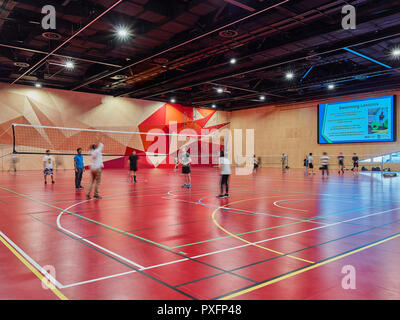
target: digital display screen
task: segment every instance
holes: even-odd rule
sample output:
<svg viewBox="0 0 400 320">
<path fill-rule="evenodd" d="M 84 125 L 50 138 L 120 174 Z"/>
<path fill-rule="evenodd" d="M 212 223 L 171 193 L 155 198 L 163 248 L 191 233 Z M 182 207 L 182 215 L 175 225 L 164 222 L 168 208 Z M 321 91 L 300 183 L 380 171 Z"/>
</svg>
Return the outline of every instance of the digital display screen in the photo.
<svg viewBox="0 0 400 320">
<path fill-rule="evenodd" d="M 374 142 L 391 142 L 396 140 L 396 118 L 395 95 L 357 100 L 320 104 L 318 107 L 318 144 L 347 143 Z"/>
</svg>

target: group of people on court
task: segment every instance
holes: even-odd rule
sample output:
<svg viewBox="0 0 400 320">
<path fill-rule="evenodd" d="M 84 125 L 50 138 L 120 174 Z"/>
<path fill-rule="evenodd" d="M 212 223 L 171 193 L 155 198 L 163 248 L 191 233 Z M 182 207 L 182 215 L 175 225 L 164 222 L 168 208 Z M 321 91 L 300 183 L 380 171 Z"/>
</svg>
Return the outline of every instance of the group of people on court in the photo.
<svg viewBox="0 0 400 320">
<path fill-rule="evenodd" d="M 90 167 L 91 181 L 86 195 L 88 199 L 91 199 L 91 193 L 94 186 L 94 190 L 93 199 L 103 199 L 99 194 L 99 189 L 101 181 L 102 170 L 104 166 L 103 161 L 103 152 L 104 146 L 101 141 L 98 141 L 90 146 L 90 152 L 91 162 Z M 84 161 L 82 153 L 82 148 L 78 148 L 77 153 L 74 158 L 75 184 L 75 188 L 79 191 L 85 188 L 81 185 L 83 174 L 85 170 Z M 44 183 L 47 184 L 47 176 L 50 176 L 52 184 L 55 184 L 53 170 L 55 162 L 55 158 L 50 154 L 50 150 L 46 150 L 46 154 L 43 158 L 44 179 Z M 136 177 L 136 173 L 138 169 L 137 165 L 138 157 L 134 149 L 129 157 L 129 165 L 131 182 L 137 182 Z"/>
<path fill-rule="evenodd" d="M 305 171 L 307 175 L 315 175 L 314 166 L 314 162 L 313 153 L 309 153 L 309 155 L 305 155 L 304 162 Z M 320 159 L 320 163 L 321 165 L 320 169 L 322 172 L 322 176 L 329 175 L 329 161 L 330 159 L 327 153 L 328 152 L 324 152 Z M 340 175 L 344 175 L 345 168 L 344 157 L 342 151 L 337 158 L 338 164 L 338 169 L 339 167 L 338 174 Z M 353 174 L 357 174 L 359 170 L 359 159 L 358 154 L 354 153 L 352 158 L 353 168 L 352 167 Z"/>
<path fill-rule="evenodd" d="M 91 179 L 88 191 L 86 195 L 88 199 L 91 199 L 91 193 L 94 186 L 94 199 L 103 199 L 99 194 L 99 189 L 101 181 L 103 162 L 103 152 L 104 146 L 102 142 L 98 141 L 90 146 L 91 152 L 90 150 L 91 163 L 90 167 Z M 229 197 L 229 179 L 231 172 L 231 163 L 224 151 L 220 152 L 219 164 L 221 179 L 220 185 L 221 189 L 221 193 L 217 198 L 225 198 Z M 177 157 L 175 157 L 175 169 L 180 163 L 182 166 L 182 173 L 184 176 L 184 185 L 181 187 L 191 189 L 191 164 L 192 162 L 190 154 L 185 147 L 181 149 L 178 161 L 176 161 Z M 75 184 L 75 187 L 78 191 L 84 189 L 81 184 L 84 171 L 85 171 L 84 161 L 82 153 L 82 148 L 78 148 L 77 153 L 74 158 Z M 50 150 L 46 150 L 46 154 L 43 158 L 44 179 L 44 183 L 47 184 L 47 176 L 50 176 L 52 184 L 55 184 L 53 170 L 55 162 L 55 158 L 50 154 Z M 128 159 L 129 163 L 130 181 L 136 183 L 136 173 L 138 170 L 138 156 L 134 149 Z"/>
</svg>

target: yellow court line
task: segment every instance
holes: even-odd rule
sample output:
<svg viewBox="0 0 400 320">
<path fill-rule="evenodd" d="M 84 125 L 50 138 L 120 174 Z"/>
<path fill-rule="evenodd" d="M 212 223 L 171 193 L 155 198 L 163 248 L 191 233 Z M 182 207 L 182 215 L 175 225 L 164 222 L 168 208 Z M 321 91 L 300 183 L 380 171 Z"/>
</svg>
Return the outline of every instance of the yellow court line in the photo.
<svg viewBox="0 0 400 320">
<path fill-rule="evenodd" d="M 305 272 L 319 267 L 334 261 L 341 259 L 345 257 L 367 249 L 396 238 L 400 237 L 400 234 L 382 240 L 348 252 L 332 258 L 315 264 L 313 265 L 297 271 L 294 271 L 285 275 L 276 278 L 243 290 L 224 297 L 217 300 L 227 300 L 232 299 L 239 296 L 256 290 L 281 281 L 290 278 L 294 276 Z"/>
<path fill-rule="evenodd" d="M 29 269 L 42 281 L 42 284 L 44 282 L 49 289 L 61 300 L 68 300 L 68 298 L 61 293 L 53 284 L 49 285 L 47 279 L 34 267 L 23 257 L 0 235 L 0 240 L 17 258 Z"/>
<path fill-rule="evenodd" d="M 215 216 L 217 212 L 218 211 L 222 208 L 226 208 L 229 205 L 236 204 L 242 202 L 250 201 L 259 199 L 263 199 L 276 197 L 280 197 L 283 195 L 279 195 L 275 196 L 269 196 L 250 199 L 241 200 L 229 203 L 221 207 L 216 208 L 213 212 L 212 215 L 212 219 L 215 225 L 220 229 L 229 235 L 251 245 L 277 254 L 282 255 L 298 260 L 312 264 L 315 262 L 308 260 L 294 256 L 283 253 L 263 246 L 253 243 L 234 234 L 224 228 L 216 221 Z"/>
</svg>

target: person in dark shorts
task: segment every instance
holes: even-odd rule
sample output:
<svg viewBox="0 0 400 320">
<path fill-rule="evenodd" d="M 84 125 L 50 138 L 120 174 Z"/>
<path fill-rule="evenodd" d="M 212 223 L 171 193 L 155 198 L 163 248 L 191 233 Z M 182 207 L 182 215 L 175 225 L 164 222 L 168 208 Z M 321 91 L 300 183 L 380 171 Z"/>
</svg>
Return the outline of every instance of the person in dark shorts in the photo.
<svg viewBox="0 0 400 320">
<path fill-rule="evenodd" d="M 344 175 L 344 157 L 342 153 L 340 153 L 340 155 L 338 157 L 338 161 L 339 169 L 338 173 L 339 175 L 342 174 Z"/>
<path fill-rule="evenodd" d="M 182 173 L 184 174 L 185 178 L 185 184 L 181 187 L 190 189 L 191 187 L 191 169 L 190 165 L 191 161 L 190 155 L 186 150 L 186 148 L 182 148 L 182 151 L 180 155 L 180 162 L 182 165 Z"/>
<path fill-rule="evenodd" d="M 53 176 L 53 169 L 55 161 L 54 157 L 50 155 L 50 150 L 46 150 L 46 156 L 43 157 L 44 176 L 44 183 L 47 184 L 47 175 L 49 175 L 51 176 L 52 184 L 56 183 L 55 182 Z"/>
<path fill-rule="evenodd" d="M 314 154 L 310 153 L 309 152 L 308 160 L 309 172 L 310 176 L 312 174 L 314 175 L 315 174 L 314 170 L 313 157 L 312 155 Z"/>
<path fill-rule="evenodd" d="M 136 177 L 136 173 L 138 170 L 137 166 L 138 158 L 138 157 L 135 150 L 133 150 L 131 155 L 129 156 L 129 160 L 130 174 L 131 184 L 134 180 L 135 184 L 137 182 Z"/>
<path fill-rule="evenodd" d="M 259 165 L 258 161 L 256 157 L 256 155 L 254 155 L 253 158 L 253 172 L 256 173 L 258 168 L 259 168 Z"/>
<path fill-rule="evenodd" d="M 354 153 L 352 158 L 353 164 L 353 169 L 352 169 L 354 174 L 357 174 L 359 170 L 359 158 L 356 153 Z"/>
<path fill-rule="evenodd" d="M 79 190 L 84 188 L 81 185 L 82 177 L 84 169 L 84 166 L 82 152 L 82 148 L 78 148 L 77 150 L 77 154 L 74 158 L 75 179 L 75 188 Z"/>
</svg>

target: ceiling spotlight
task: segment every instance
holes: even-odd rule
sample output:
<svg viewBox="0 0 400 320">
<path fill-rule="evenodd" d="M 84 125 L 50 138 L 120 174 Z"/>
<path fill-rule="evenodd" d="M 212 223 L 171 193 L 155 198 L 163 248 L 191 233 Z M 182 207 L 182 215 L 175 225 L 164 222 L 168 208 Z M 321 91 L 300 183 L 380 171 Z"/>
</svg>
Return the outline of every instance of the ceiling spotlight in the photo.
<svg viewBox="0 0 400 320">
<path fill-rule="evenodd" d="M 65 65 L 66 68 L 69 69 L 74 69 L 75 66 L 73 61 L 67 61 Z"/>
<path fill-rule="evenodd" d="M 400 55 L 400 48 L 396 48 L 392 50 L 392 56 L 397 57 L 399 57 Z"/>
<path fill-rule="evenodd" d="M 262 101 L 264 101 L 266 99 L 265 95 L 261 95 L 259 99 Z"/>
<path fill-rule="evenodd" d="M 331 90 L 335 88 L 335 85 L 333 84 L 329 84 L 328 86 L 328 90 L 329 89 Z"/>
<path fill-rule="evenodd" d="M 218 88 L 216 89 L 218 93 L 223 93 L 224 91 L 224 89 L 222 88 Z"/>
<path fill-rule="evenodd" d="M 170 101 L 172 103 L 176 103 L 176 99 L 175 98 L 171 98 Z"/>
<path fill-rule="evenodd" d="M 212 108 L 216 109 L 214 108 L 216 108 L 216 104 L 212 104 Z"/>
<path fill-rule="evenodd" d="M 286 72 L 286 79 L 290 80 L 294 78 L 294 74 L 292 72 L 288 72 L 287 74 Z"/>
<path fill-rule="evenodd" d="M 39 83 L 35 83 L 35 87 L 40 88 L 43 86 Z"/>
<path fill-rule="evenodd" d="M 232 65 L 237 63 L 237 59 L 235 58 L 231 58 L 230 60 L 230 64 L 232 64 Z"/>
<path fill-rule="evenodd" d="M 130 35 L 130 30 L 128 28 L 124 27 L 119 27 L 116 29 L 116 33 L 119 39 L 123 40 L 129 37 Z"/>
</svg>

